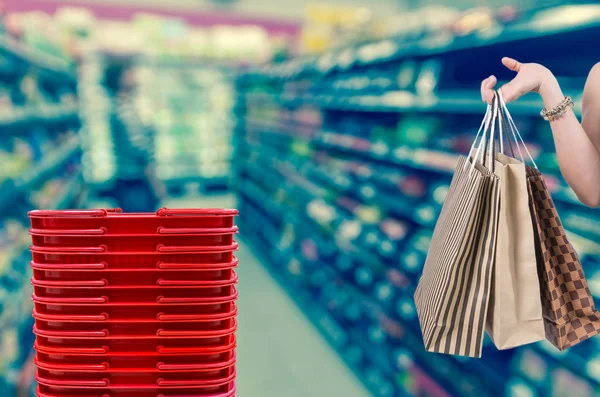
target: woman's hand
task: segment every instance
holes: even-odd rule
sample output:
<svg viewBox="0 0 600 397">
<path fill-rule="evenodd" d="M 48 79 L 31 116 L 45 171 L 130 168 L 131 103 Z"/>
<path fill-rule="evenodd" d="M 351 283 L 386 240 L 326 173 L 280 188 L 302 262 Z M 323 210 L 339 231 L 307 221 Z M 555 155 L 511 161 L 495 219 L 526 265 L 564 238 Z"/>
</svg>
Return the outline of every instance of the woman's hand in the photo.
<svg viewBox="0 0 600 397">
<path fill-rule="evenodd" d="M 555 90 L 558 84 L 554 76 L 550 70 L 540 64 L 534 63 L 527 63 L 523 64 L 512 58 L 504 57 L 501 62 L 509 69 L 518 73 L 515 77 L 501 88 L 503 97 L 506 102 L 514 101 L 523 95 L 529 92 L 539 92 L 544 97 L 544 90 Z M 497 78 L 493 75 L 482 81 L 481 86 L 481 95 L 484 102 L 491 103 L 494 97 L 494 88 L 497 82 Z"/>
</svg>

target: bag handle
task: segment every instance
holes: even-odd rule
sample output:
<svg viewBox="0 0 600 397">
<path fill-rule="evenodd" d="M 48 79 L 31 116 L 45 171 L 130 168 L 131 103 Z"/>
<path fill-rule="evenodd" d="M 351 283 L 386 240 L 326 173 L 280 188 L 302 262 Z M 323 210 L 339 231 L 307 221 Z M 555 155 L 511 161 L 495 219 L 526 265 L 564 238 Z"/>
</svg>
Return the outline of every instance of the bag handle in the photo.
<svg viewBox="0 0 600 397">
<path fill-rule="evenodd" d="M 492 171 L 495 169 L 493 158 L 494 147 L 495 125 L 498 115 L 498 109 L 496 105 L 497 98 L 494 98 L 492 105 L 488 104 L 484 118 L 473 143 L 468 158 L 471 159 L 470 174 L 473 172 L 476 162 L 480 162 L 485 167 L 486 160 L 488 160 L 488 169 Z M 489 148 L 489 155 L 485 155 Z M 466 168 L 468 163 L 466 163 L 464 168 Z M 479 138 L 479 143 L 476 142 Z M 475 152 L 472 151 L 476 148 Z"/>
<path fill-rule="evenodd" d="M 521 143 L 534 167 L 538 169 L 537 165 L 533 159 L 514 121 L 507 107 L 503 97 L 501 89 L 495 91 L 499 100 L 499 107 L 506 117 L 508 124 L 511 133 L 518 150 L 521 159 L 524 163 L 523 156 L 521 151 L 519 142 Z"/>
</svg>

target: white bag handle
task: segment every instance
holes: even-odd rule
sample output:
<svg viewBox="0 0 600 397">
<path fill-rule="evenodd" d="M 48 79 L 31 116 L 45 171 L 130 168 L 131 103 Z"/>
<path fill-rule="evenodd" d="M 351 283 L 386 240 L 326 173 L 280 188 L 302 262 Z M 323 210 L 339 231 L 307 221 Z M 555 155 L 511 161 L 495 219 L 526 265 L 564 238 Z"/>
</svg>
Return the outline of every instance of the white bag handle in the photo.
<svg viewBox="0 0 600 397">
<path fill-rule="evenodd" d="M 497 98 L 494 98 L 493 105 L 488 104 L 484 118 L 469 152 L 468 158 L 471 162 L 470 172 L 471 174 L 478 160 L 485 167 L 486 151 L 488 144 L 489 146 L 488 163 L 487 168 L 493 171 L 494 167 L 494 149 L 495 127 L 496 121 L 499 113 L 497 103 Z M 466 168 L 467 164 L 466 162 L 464 168 Z M 479 144 L 477 141 L 479 138 Z"/>
<path fill-rule="evenodd" d="M 501 90 L 500 89 L 496 91 L 499 101 L 498 106 L 500 110 L 506 117 L 508 124 L 511 133 L 518 150 L 520 158 L 523 163 L 525 162 L 521 151 L 519 141 L 520 141 L 527 154 L 533 165 L 536 169 L 538 168 L 529 151 L 521 135 L 518 130 L 514 121 L 509 111 L 503 98 Z M 510 134 L 507 139 L 510 140 Z"/>
</svg>

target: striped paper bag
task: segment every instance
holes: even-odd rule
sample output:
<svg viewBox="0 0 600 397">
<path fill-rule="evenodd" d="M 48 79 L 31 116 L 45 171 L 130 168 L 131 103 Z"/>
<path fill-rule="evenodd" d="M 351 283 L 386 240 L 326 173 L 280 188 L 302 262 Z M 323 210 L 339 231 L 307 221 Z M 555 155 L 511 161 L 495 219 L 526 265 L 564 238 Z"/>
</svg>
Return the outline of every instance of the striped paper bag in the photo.
<svg viewBox="0 0 600 397">
<path fill-rule="evenodd" d="M 476 161 L 473 170 L 471 160 L 461 156 L 434 232 L 422 275 L 415 293 L 415 301 L 426 351 L 480 358 L 488 308 L 492 273 L 494 265 L 498 223 L 500 189 L 497 176 Z"/>
</svg>

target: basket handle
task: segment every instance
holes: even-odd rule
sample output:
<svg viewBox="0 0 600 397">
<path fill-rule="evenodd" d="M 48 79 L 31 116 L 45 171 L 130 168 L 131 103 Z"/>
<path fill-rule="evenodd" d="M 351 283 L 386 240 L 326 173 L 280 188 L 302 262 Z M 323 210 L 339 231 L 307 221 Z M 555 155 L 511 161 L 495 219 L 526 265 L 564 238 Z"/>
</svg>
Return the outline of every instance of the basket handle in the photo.
<svg viewBox="0 0 600 397">
<path fill-rule="evenodd" d="M 105 371 L 109 369 L 109 364 L 105 362 L 96 365 L 92 364 L 81 364 L 71 365 L 48 363 L 35 358 L 35 364 L 39 367 L 46 370 L 56 370 L 61 371 L 65 370 L 90 371 Z"/>
<path fill-rule="evenodd" d="M 72 235 L 85 236 L 94 235 L 103 235 L 107 233 L 107 229 L 104 227 L 96 229 L 41 229 L 33 228 L 29 229 L 29 233 L 33 235 Z"/>
<path fill-rule="evenodd" d="M 48 287 L 104 287 L 108 285 L 108 281 L 104 279 L 100 280 L 76 281 L 42 281 L 31 278 L 31 284 L 35 286 Z"/>
<path fill-rule="evenodd" d="M 235 380 L 235 373 L 224 379 L 208 380 L 165 380 L 161 378 L 156 381 L 156 385 L 159 387 L 176 387 L 180 386 L 191 387 L 197 387 L 199 388 L 225 384 L 234 380 Z"/>
<path fill-rule="evenodd" d="M 100 297 L 78 298 L 57 298 L 39 297 L 34 293 L 31 298 L 36 302 L 50 304 L 58 304 L 65 303 L 69 304 L 76 303 L 86 304 L 93 303 L 106 303 L 110 300 L 105 296 Z"/>
<path fill-rule="evenodd" d="M 166 216 L 221 216 L 232 215 L 234 216 L 238 214 L 238 211 L 233 209 L 174 209 L 162 208 L 157 211 L 157 216 L 165 217 Z"/>
<path fill-rule="evenodd" d="M 41 336 L 48 337 L 80 337 L 84 338 L 91 337 L 95 338 L 98 337 L 105 337 L 109 336 L 109 331 L 105 329 L 100 331 L 55 331 L 41 330 L 34 324 L 34 333 Z"/>
<path fill-rule="evenodd" d="M 233 268 L 238 266 L 239 261 L 235 256 L 233 261 L 228 263 L 222 264 L 210 264 L 178 263 L 166 263 L 161 261 L 157 263 L 157 269 L 170 269 L 193 270 L 225 270 Z"/>
<path fill-rule="evenodd" d="M 100 348 L 67 348 L 59 347 L 59 348 L 43 346 L 39 344 L 37 339 L 34 344 L 34 347 L 36 351 L 48 354 L 108 354 L 110 350 L 108 346 L 104 346 Z"/>
<path fill-rule="evenodd" d="M 237 299 L 239 294 L 237 290 L 234 285 L 232 294 L 226 297 L 196 298 L 183 297 L 181 298 L 169 298 L 162 296 L 158 296 L 156 300 L 157 303 L 162 304 L 191 303 L 227 303 Z"/>
<path fill-rule="evenodd" d="M 237 234 L 239 230 L 237 226 L 229 228 L 169 228 L 161 226 L 157 228 L 157 234 L 173 234 L 177 235 L 182 234 L 225 234 L 229 233 L 233 234 Z"/>
<path fill-rule="evenodd" d="M 112 209 L 101 209 L 79 210 L 34 210 L 27 213 L 31 217 L 65 217 L 63 218 L 72 217 L 106 217 L 110 213 L 122 213 L 123 211 L 119 208 Z"/>
<path fill-rule="evenodd" d="M 104 321 L 108 320 L 109 316 L 106 312 L 99 315 L 50 315 L 38 312 L 35 308 L 33 311 L 33 317 L 45 321 L 80 321 L 84 322 L 88 321 L 97 322 Z"/>
<path fill-rule="evenodd" d="M 60 386 L 80 388 L 83 387 L 107 387 L 111 385 L 109 379 L 103 379 L 98 381 L 88 380 L 83 381 L 81 380 L 57 380 L 44 377 L 40 376 L 38 372 L 36 375 L 36 381 L 42 384 L 52 386 Z"/>
<path fill-rule="evenodd" d="M 233 279 L 224 281 L 222 280 L 208 280 L 202 281 L 180 280 L 165 280 L 161 278 L 157 280 L 157 286 L 187 286 L 191 287 L 196 286 L 225 286 L 238 283 L 238 276 L 234 273 Z"/>
<path fill-rule="evenodd" d="M 161 313 L 158 313 L 156 318 L 160 321 L 216 321 L 231 318 L 235 316 L 238 310 L 236 305 L 229 313 L 205 314 L 197 314 L 187 315 L 179 314 L 173 315 Z"/>
<path fill-rule="evenodd" d="M 41 391 L 39 385 L 38 386 L 36 389 L 36 397 L 56 397 L 56 395 L 52 394 L 47 394 Z M 106 394 L 101 394 L 103 395 L 91 396 L 92 397 L 111 397 L 110 395 Z M 225 396 L 221 396 L 224 397 L 230 397 L 234 394 L 228 394 Z M 160 395 L 156 397 L 168 397 L 170 396 L 166 396 Z M 232 390 L 235 391 L 235 390 L 236 389 Z"/>
<path fill-rule="evenodd" d="M 159 337 L 217 337 L 226 336 L 235 332 L 237 328 L 237 323 L 234 318 L 233 324 L 229 329 L 217 331 L 169 331 L 161 329 L 157 329 L 156 335 Z"/>
<path fill-rule="evenodd" d="M 219 252 L 233 250 L 238 250 L 238 243 L 234 242 L 232 245 L 228 246 L 219 247 L 207 246 L 166 246 L 162 244 L 158 245 L 156 249 L 158 252 L 165 253 L 175 253 L 198 252 Z"/>
<path fill-rule="evenodd" d="M 47 270 L 51 271 L 56 270 L 99 270 L 106 269 L 108 265 L 106 262 L 103 262 L 91 264 L 41 264 L 31 261 L 30 263 L 32 268 L 39 270 Z"/>
<path fill-rule="evenodd" d="M 107 248 L 105 245 L 102 245 L 97 247 L 46 247 L 32 246 L 31 249 L 34 249 L 40 252 L 53 253 L 102 253 L 106 252 Z"/>
<path fill-rule="evenodd" d="M 182 371 L 205 370 L 213 370 L 224 369 L 233 365 L 236 361 L 235 354 L 231 359 L 226 362 L 209 363 L 201 364 L 166 364 L 162 362 L 157 363 L 156 368 L 163 371 Z"/>
<path fill-rule="evenodd" d="M 191 354 L 195 355 L 200 354 L 215 354 L 223 351 L 223 347 L 218 347 L 218 349 L 213 349 L 205 347 L 187 348 L 178 347 L 176 348 L 167 348 L 161 345 L 156 347 L 156 352 L 160 354 L 170 355 L 171 354 Z M 233 349 L 237 346 L 235 341 L 225 347 L 229 349 Z"/>
</svg>

